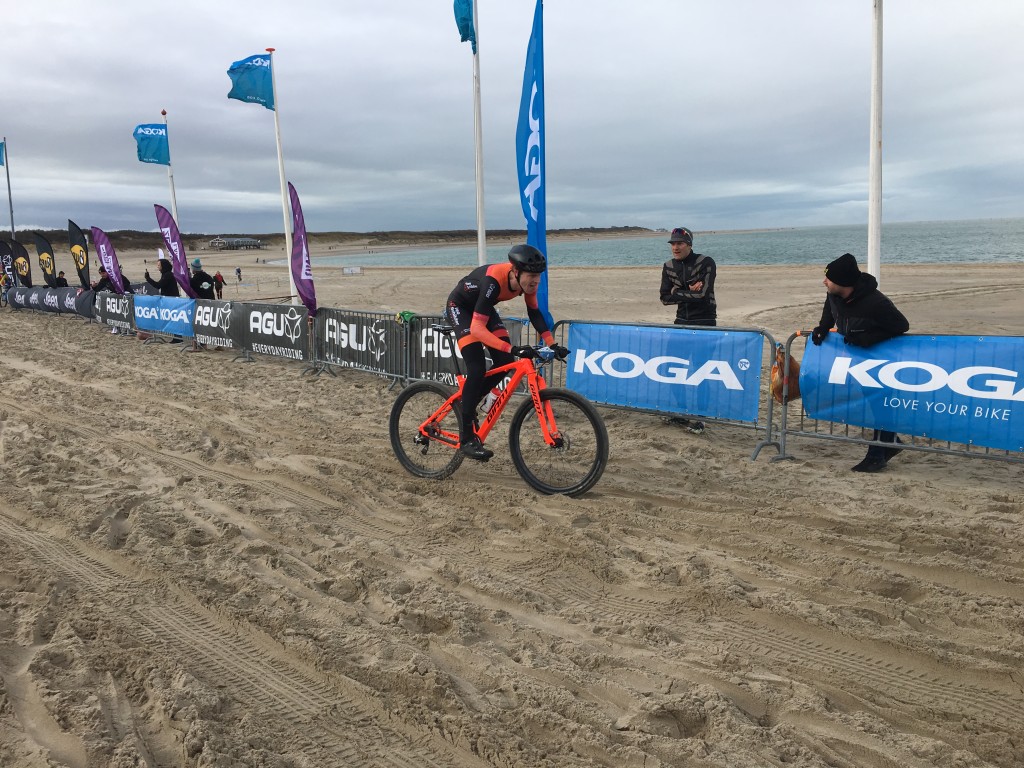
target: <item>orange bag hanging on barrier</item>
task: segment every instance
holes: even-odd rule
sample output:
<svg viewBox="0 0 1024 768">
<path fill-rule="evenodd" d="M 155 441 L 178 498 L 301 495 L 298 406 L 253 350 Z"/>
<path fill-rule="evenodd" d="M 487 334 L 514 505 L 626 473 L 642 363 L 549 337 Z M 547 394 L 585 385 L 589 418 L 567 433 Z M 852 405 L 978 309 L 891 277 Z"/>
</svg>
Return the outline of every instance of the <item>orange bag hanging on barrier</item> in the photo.
<svg viewBox="0 0 1024 768">
<path fill-rule="evenodd" d="M 783 405 L 783 386 L 788 383 L 788 400 L 792 401 L 800 398 L 799 380 L 800 364 L 796 359 L 791 357 L 789 363 L 789 370 L 783 375 L 783 369 L 785 361 L 785 350 L 782 344 L 778 343 L 775 350 L 776 360 L 772 366 L 770 377 L 770 390 L 773 398 Z"/>
</svg>

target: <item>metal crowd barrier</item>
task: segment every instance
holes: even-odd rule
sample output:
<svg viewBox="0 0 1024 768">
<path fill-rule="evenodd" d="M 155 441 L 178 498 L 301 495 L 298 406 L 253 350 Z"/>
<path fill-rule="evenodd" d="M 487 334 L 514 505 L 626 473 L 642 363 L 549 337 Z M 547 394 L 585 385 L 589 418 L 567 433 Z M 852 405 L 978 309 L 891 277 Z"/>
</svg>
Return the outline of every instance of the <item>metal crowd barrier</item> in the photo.
<svg viewBox="0 0 1024 768">
<path fill-rule="evenodd" d="M 607 322 L 601 321 L 563 320 L 557 322 L 552 332 L 558 344 L 566 346 L 570 329 L 573 324 L 594 324 L 631 327 L 643 327 L 694 332 L 734 332 L 753 333 L 762 336 L 761 387 L 758 397 L 758 415 L 756 421 L 748 421 L 714 418 L 697 414 L 684 414 L 704 422 L 752 429 L 757 433 L 763 433 L 763 438 L 756 442 L 750 460 L 756 460 L 761 450 L 774 445 L 781 453 L 782 447 L 773 434 L 773 401 L 770 394 L 768 373 L 771 368 L 776 344 L 771 334 L 762 329 L 724 326 L 686 326 L 671 324 Z M 641 408 L 599 402 L 595 400 L 596 405 L 665 417 L 682 415 L 677 411 Z M 565 387 L 567 365 L 551 363 L 551 370 L 545 372 L 546 379 L 554 386 Z M 528 325 L 531 343 L 535 343 L 533 327 Z"/>
<path fill-rule="evenodd" d="M 433 325 L 446 323 L 441 315 L 390 314 L 321 307 L 302 335 L 303 352 L 293 356 L 315 363 L 321 369 L 341 367 L 373 373 L 402 384 L 411 380 L 436 380 L 454 386 L 459 368 L 457 353 L 448 337 L 434 330 Z M 708 327 L 567 320 L 556 323 L 552 332 L 557 343 L 565 346 L 573 323 L 686 330 L 690 332 L 739 332 L 759 334 L 763 339 L 757 417 L 754 421 L 712 418 L 697 413 L 690 416 L 712 423 L 750 428 L 763 435 L 750 456 L 755 461 L 763 447 L 774 446 L 779 453 L 771 461 L 795 458 L 788 448 L 792 438 L 845 442 L 860 445 L 892 446 L 873 439 L 873 430 L 836 422 L 813 419 L 804 411 L 802 399 L 788 403 L 788 384 L 782 391 L 788 405 L 780 406 L 780 420 L 773 419 L 776 403 L 771 395 L 769 373 L 774 362 L 776 344 L 770 333 L 758 328 Z M 275 330 L 279 321 L 269 314 L 286 312 L 287 307 L 219 301 L 201 303 L 208 306 L 208 313 L 231 313 L 230 323 L 220 314 L 227 346 L 261 353 L 261 347 L 247 342 L 252 323 L 239 328 L 254 311 L 267 313 L 265 330 Z M 1000 450 L 910 434 L 901 449 L 1020 463 L 1024 462 L 1024 451 Z M 537 344 L 536 332 L 526 318 L 502 318 L 515 343 Z M 544 375 L 552 386 L 565 387 L 567 365 L 549 363 Z M 679 415 L 676 411 L 597 402 L 600 406 L 662 416 Z M 796 339 L 809 337 L 807 330 L 791 334 L 784 346 L 787 368 Z M 298 314 L 305 323 L 305 308 L 297 308 L 287 317 L 297 329 Z M 44 307 L 51 311 L 72 310 L 70 301 L 67 307 Z M 134 331 L 135 323 L 125 309 L 125 317 Z M 37 308 L 25 301 L 24 308 Z M 80 305 L 77 314 L 86 314 Z"/>
<path fill-rule="evenodd" d="M 893 444 L 874 440 L 874 430 L 848 424 L 811 418 L 804 408 L 802 399 L 789 402 L 788 384 L 783 387 L 785 406 L 781 408 L 781 416 L 779 430 L 779 454 L 770 460 L 777 461 L 797 458 L 788 450 L 789 438 L 793 437 L 806 439 L 850 443 L 863 446 L 877 446 L 892 448 Z M 900 448 L 904 450 L 995 460 L 1014 463 L 1024 463 L 1024 452 L 997 449 L 915 435 L 900 431 L 901 441 Z M 785 343 L 786 366 L 792 355 L 792 345 L 799 338 L 809 339 L 812 331 L 802 330 L 792 334 Z"/>
</svg>

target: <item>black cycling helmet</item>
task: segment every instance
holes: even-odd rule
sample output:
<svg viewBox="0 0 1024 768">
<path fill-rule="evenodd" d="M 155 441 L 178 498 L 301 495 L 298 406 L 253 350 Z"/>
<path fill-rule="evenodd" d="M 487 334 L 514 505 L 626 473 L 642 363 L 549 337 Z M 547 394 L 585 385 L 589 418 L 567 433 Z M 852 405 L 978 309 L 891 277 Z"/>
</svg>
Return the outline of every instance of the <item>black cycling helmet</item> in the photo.
<svg viewBox="0 0 1024 768">
<path fill-rule="evenodd" d="M 546 259 L 543 253 L 538 249 L 529 245 L 523 244 L 512 247 L 508 254 L 508 258 L 517 271 L 532 273 L 542 273 L 546 271 Z"/>
</svg>

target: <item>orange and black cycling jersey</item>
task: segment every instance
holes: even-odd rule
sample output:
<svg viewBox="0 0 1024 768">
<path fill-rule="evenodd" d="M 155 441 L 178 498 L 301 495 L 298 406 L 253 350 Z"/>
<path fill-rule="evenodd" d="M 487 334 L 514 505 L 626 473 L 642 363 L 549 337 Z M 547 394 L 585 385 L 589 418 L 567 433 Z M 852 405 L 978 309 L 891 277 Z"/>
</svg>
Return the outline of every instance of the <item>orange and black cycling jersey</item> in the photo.
<svg viewBox="0 0 1024 768">
<path fill-rule="evenodd" d="M 496 304 L 522 295 L 527 307 L 528 317 L 545 344 L 551 345 L 555 342 L 543 315 L 538 307 L 536 295 L 524 293 L 520 290 L 513 290 L 510 285 L 513 267 L 511 263 L 479 266 L 460 281 L 448 297 L 446 314 L 456 327 L 459 347 L 478 341 L 490 348 L 505 352 L 510 351 L 511 345 L 507 338 L 501 338 L 492 332 L 493 322 L 497 315 Z"/>
</svg>

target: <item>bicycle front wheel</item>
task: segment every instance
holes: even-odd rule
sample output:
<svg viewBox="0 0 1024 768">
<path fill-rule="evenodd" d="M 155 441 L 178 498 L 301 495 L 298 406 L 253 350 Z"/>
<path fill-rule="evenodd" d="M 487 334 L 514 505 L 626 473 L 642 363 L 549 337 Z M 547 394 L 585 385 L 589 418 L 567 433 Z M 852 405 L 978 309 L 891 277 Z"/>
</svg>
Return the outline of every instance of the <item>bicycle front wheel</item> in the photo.
<svg viewBox="0 0 1024 768">
<path fill-rule="evenodd" d="M 518 473 L 530 486 L 544 494 L 580 495 L 591 489 L 599 480 L 607 464 L 609 449 L 607 430 L 601 417 L 591 403 L 583 397 L 569 390 L 551 388 L 541 391 L 542 405 L 551 412 L 558 435 L 555 446 L 551 446 L 545 441 L 532 400 L 528 398 L 516 411 L 511 422 L 509 438 L 511 457 Z"/>
<path fill-rule="evenodd" d="M 439 420 L 432 418 L 454 391 L 438 382 L 421 381 L 408 386 L 398 395 L 392 409 L 389 421 L 389 431 L 392 448 L 399 461 L 406 470 L 419 477 L 434 479 L 442 479 L 451 475 L 462 464 L 463 456 L 457 448 L 461 424 L 461 400 L 457 400 L 452 408 Z"/>
</svg>

